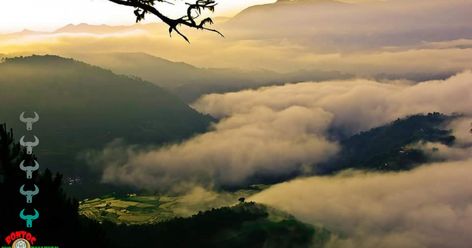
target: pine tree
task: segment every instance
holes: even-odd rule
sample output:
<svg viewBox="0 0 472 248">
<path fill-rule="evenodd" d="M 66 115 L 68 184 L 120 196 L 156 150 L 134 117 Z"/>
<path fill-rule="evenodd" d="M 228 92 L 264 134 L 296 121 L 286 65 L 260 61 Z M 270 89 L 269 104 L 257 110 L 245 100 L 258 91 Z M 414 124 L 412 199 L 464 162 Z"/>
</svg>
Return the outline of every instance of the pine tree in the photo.
<svg viewBox="0 0 472 248">
<path fill-rule="evenodd" d="M 4 178 L 0 183 L 0 194 L 2 198 L 0 206 L 0 233 L 5 234 L 13 231 L 26 230 L 36 236 L 40 245 L 56 245 L 62 247 L 86 247 L 91 244 L 95 244 L 99 246 L 103 246 L 103 239 L 100 226 L 95 222 L 79 216 L 78 211 L 78 202 L 68 197 L 63 190 L 62 185 L 62 175 L 58 174 L 54 175 L 50 170 L 46 169 L 40 173 L 35 172 L 32 179 L 27 180 L 24 172 L 19 169 L 19 165 L 21 161 L 25 160 L 25 165 L 29 165 L 39 159 L 32 155 L 27 155 L 24 149 L 21 149 L 20 145 L 14 141 L 12 130 L 8 131 L 5 124 L 0 125 L 0 174 Z M 32 209 L 37 209 L 40 213 L 39 219 L 33 222 L 33 227 L 30 229 L 26 228 L 25 222 L 19 218 L 19 214 L 22 209 L 26 209 L 27 213 L 31 213 Z M 32 187 L 34 183 L 39 187 L 40 193 L 34 197 L 32 204 L 27 204 L 24 196 L 19 193 L 19 188 L 24 184 L 28 187 Z M 42 168 L 46 166 L 41 165 Z"/>
</svg>

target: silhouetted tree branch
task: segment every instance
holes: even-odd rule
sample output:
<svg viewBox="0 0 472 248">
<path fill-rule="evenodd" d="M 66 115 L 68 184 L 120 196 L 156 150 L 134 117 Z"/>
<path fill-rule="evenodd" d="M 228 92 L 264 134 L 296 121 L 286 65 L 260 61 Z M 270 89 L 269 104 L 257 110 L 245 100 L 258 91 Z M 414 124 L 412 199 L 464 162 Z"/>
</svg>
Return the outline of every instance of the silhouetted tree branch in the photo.
<svg viewBox="0 0 472 248">
<path fill-rule="evenodd" d="M 165 0 L 108 0 L 117 4 L 133 7 L 135 8 L 134 13 L 136 17 L 136 22 L 143 20 L 148 13 L 153 14 L 169 26 L 169 34 L 172 35 L 173 30 L 177 33 L 189 43 L 189 39 L 177 28 L 181 25 L 196 29 L 205 30 L 217 33 L 223 37 L 223 34 L 216 30 L 207 27 L 208 24 L 213 24 L 213 20 L 209 17 L 202 20 L 197 20 L 205 9 L 214 12 L 217 3 L 213 0 L 198 0 L 194 3 L 186 3 L 187 7 L 186 15 L 176 19 L 170 18 L 158 10 L 154 5 L 158 2 L 163 2 L 170 3 Z"/>
</svg>

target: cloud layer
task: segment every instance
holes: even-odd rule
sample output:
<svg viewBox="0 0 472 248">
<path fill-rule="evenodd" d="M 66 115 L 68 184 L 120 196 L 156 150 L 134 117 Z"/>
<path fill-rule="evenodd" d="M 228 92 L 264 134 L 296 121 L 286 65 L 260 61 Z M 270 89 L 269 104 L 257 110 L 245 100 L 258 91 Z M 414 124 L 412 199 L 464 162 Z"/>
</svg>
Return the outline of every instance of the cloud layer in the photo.
<svg viewBox="0 0 472 248">
<path fill-rule="evenodd" d="M 337 129 L 347 134 L 351 134 L 384 124 L 407 115 L 437 111 L 448 114 L 455 112 L 472 114 L 472 72 L 466 72 L 442 81 L 430 81 L 412 85 L 404 82 L 391 82 L 387 83 L 364 80 L 337 81 L 316 83 L 312 82 L 269 87 L 232 93 L 207 95 L 194 104 L 199 111 L 210 114 L 221 119 L 209 132 L 197 136 L 181 143 L 144 151 L 119 145 L 110 145 L 103 153 L 100 160 L 105 166 L 103 179 L 108 182 L 131 184 L 140 187 L 155 189 L 166 189 L 180 185 L 238 185 L 260 175 L 280 177 L 296 172 L 309 172 L 310 166 L 325 160 L 336 153 L 338 149 L 336 142 L 328 139 L 328 129 Z M 121 159 L 116 159 L 116 154 L 127 155 Z"/>
<path fill-rule="evenodd" d="M 468 11 L 472 6 L 471 1 L 457 0 L 396 0 L 377 3 L 349 4 L 331 4 L 326 1 L 284 1 L 280 3 L 263 7 L 253 7 L 234 19 L 215 27 L 226 35 L 224 39 L 212 33 L 184 30 L 192 40 L 191 46 L 177 37 L 170 39 L 165 26 L 156 24 L 125 27 L 82 26 L 71 31 L 67 29 L 52 33 L 42 33 L 26 32 L 0 36 L 0 51 L 11 54 L 50 53 L 69 56 L 79 53 L 130 52 L 142 52 L 176 61 L 182 61 L 202 67 L 223 67 L 253 69 L 268 69 L 277 71 L 316 70 L 339 71 L 362 76 L 393 75 L 400 77 L 431 79 L 453 74 L 470 68 L 472 61 L 472 30 L 469 24 L 472 20 Z M 106 63 L 99 66 L 107 67 Z M 94 62 L 91 58 L 88 62 Z"/>
<path fill-rule="evenodd" d="M 280 184 L 252 197 L 250 200 L 271 205 L 293 214 L 301 220 L 315 224 L 324 226 L 338 234 L 348 238 L 334 238 L 329 247 L 384 247 L 388 248 L 403 247 L 407 248 L 420 247 L 468 247 L 472 241 L 470 234 L 472 230 L 472 189 L 469 184 L 472 179 L 472 159 L 456 162 L 440 163 L 417 169 L 411 172 L 380 174 L 365 174 L 359 173 L 346 176 L 306 178 Z"/>
<path fill-rule="evenodd" d="M 452 77 L 446 80 L 429 81 L 415 84 L 400 81 L 380 82 L 362 79 L 343 81 L 333 81 L 316 83 L 310 82 L 271 87 L 266 87 L 256 90 L 247 90 L 234 93 L 220 94 L 211 94 L 203 97 L 194 104 L 197 110 L 221 118 L 230 116 L 234 113 L 246 113 L 258 106 L 263 106 L 276 110 L 280 110 L 290 106 L 300 106 L 312 109 L 320 109 L 333 114 L 333 126 L 354 133 L 384 124 L 391 121 L 411 114 L 433 112 L 450 113 L 454 112 L 468 114 L 472 113 L 472 88 L 472 72 L 465 72 Z"/>
<path fill-rule="evenodd" d="M 129 158 L 124 164 L 109 166 L 104 171 L 104 181 L 126 183 L 148 188 L 164 189 L 185 183 L 196 183 L 208 186 L 213 183 L 227 185 L 236 185 L 244 182 L 257 174 L 268 175 L 285 175 L 296 171 L 309 164 L 319 162 L 333 154 L 337 151 L 337 146 L 324 138 L 322 134 L 327 127 L 331 118 L 330 114 L 319 109 L 312 109 L 296 106 L 291 106 L 279 111 L 260 106 L 247 113 L 236 114 L 221 121 L 215 125 L 212 131 L 198 136 L 182 143 L 146 152 L 135 152 L 128 150 Z M 114 153 L 107 150 L 121 149 L 113 146 L 105 150 L 105 154 Z"/>
<path fill-rule="evenodd" d="M 472 119 L 465 117 L 452 122 L 449 126 L 458 140 L 452 148 L 439 144 L 425 144 L 425 149 L 445 162 L 429 164 L 412 171 L 397 173 L 380 173 L 346 172 L 330 177 L 313 177 L 295 180 L 279 184 L 251 197 L 250 200 L 271 205 L 284 210 L 307 222 L 317 225 L 322 225 L 333 231 L 335 236 L 327 247 L 363 247 L 367 248 L 382 247 L 390 248 L 399 247 L 411 248 L 422 247 L 436 248 L 445 247 L 469 247 L 472 240 L 470 233 L 472 229 L 472 189 L 469 184 L 472 179 L 472 134 L 470 130 Z"/>
</svg>

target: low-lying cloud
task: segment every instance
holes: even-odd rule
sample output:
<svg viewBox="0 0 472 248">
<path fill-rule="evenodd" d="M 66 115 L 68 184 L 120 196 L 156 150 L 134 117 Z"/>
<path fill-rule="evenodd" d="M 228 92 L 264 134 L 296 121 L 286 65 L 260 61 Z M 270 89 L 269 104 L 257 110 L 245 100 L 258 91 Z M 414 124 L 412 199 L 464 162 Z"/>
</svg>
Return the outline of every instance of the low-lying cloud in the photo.
<svg viewBox="0 0 472 248">
<path fill-rule="evenodd" d="M 457 141 L 451 148 L 440 144 L 427 144 L 423 147 L 428 150 L 434 149 L 435 156 L 442 158 L 444 162 L 429 164 L 412 171 L 397 173 L 379 173 L 347 172 L 331 177 L 314 177 L 295 180 L 279 184 L 251 197 L 250 200 L 271 205 L 284 210 L 309 223 L 325 226 L 335 234 L 328 247 L 393 247 L 415 248 L 420 247 L 469 247 L 472 239 L 469 234 L 472 230 L 472 189 L 469 184 L 472 179 L 472 133 L 469 132 L 472 118 L 461 118 L 448 125 L 456 135 Z"/>
<path fill-rule="evenodd" d="M 221 118 L 230 116 L 234 113 L 245 113 L 258 106 L 263 106 L 277 110 L 283 109 L 289 106 L 300 106 L 312 109 L 320 108 L 329 113 L 333 114 L 333 126 L 354 133 L 384 124 L 401 117 L 418 113 L 436 112 L 447 113 L 461 113 L 468 114 L 472 113 L 472 88 L 472 72 L 468 71 L 454 76 L 446 80 L 429 81 L 416 84 L 400 81 L 380 82 L 362 79 L 343 81 L 333 81 L 317 83 L 309 82 L 273 87 L 267 87 L 256 90 L 247 90 L 234 93 L 220 94 L 211 94 L 203 97 L 193 105 L 200 111 Z"/>
<path fill-rule="evenodd" d="M 237 113 L 221 121 L 213 127 L 212 131 L 198 136 L 180 144 L 172 145 L 149 152 L 134 152 L 128 149 L 129 159 L 124 164 L 106 167 L 104 175 L 104 181 L 132 184 L 147 188 L 165 188 L 190 182 L 206 185 L 213 184 L 236 185 L 259 173 L 271 175 L 281 175 L 293 172 L 303 167 L 320 161 L 336 153 L 337 146 L 323 137 L 323 133 L 329 125 L 332 115 L 320 109 L 311 109 L 298 106 L 291 106 L 279 111 L 260 106 L 247 113 Z M 117 149 L 113 146 L 106 150 Z M 107 151 L 104 153 L 115 153 Z"/>
<path fill-rule="evenodd" d="M 447 128 L 452 131 L 452 135 L 456 138 L 453 146 L 449 146 L 439 143 L 430 143 L 432 142 L 422 143 L 417 145 L 419 149 L 423 150 L 428 156 L 439 161 L 461 161 L 466 160 L 472 157 L 472 118 L 468 117 L 464 117 L 455 120 L 449 124 Z"/>
<path fill-rule="evenodd" d="M 381 174 L 367 173 L 358 173 L 348 176 L 324 177 L 315 177 L 296 180 L 274 186 L 267 190 L 250 198 L 250 200 L 271 205 L 291 213 L 303 221 L 324 226 L 340 236 L 333 239 L 328 247 L 380 247 L 391 248 L 402 247 L 406 248 L 421 247 L 469 247 L 472 240 L 470 233 L 472 229 L 472 189 L 469 184 L 472 179 L 472 159 L 462 161 L 440 163 L 417 169 L 410 172 Z"/>
<path fill-rule="evenodd" d="M 103 153 L 100 160 L 105 164 L 103 180 L 109 182 L 134 185 L 139 187 L 164 190 L 177 185 L 238 185 L 258 176 L 284 176 L 295 172 L 300 173 L 309 172 L 312 166 L 333 156 L 340 149 L 335 141 L 328 139 L 328 130 L 335 129 L 351 134 L 384 124 L 404 116 L 435 111 L 448 114 L 456 112 L 468 114 L 472 114 L 472 72 L 464 72 L 446 80 L 425 82 L 413 85 L 406 82 L 390 82 L 386 83 L 360 79 L 356 80 L 323 82 L 318 83 L 312 82 L 269 87 L 232 93 L 207 95 L 193 104 L 199 111 L 210 114 L 221 119 L 209 131 L 181 143 L 144 151 L 124 146 L 110 145 Z M 114 158 L 116 154 L 127 155 L 118 160 Z"/>
</svg>

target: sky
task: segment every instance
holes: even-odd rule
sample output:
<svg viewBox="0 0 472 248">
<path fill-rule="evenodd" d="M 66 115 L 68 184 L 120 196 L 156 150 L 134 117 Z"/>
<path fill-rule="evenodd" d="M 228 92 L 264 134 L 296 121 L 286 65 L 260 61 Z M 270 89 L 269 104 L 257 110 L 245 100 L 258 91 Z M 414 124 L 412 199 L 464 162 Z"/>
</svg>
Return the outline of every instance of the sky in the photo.
<svg viewBox="0 0 472 248">
<path fill-rule="evenodd" d="M 50 31 L 69 24 L 77 24 L 81 23 L 98 24 L 118 25 L 125 24 L 133 24 L 135 19 L 131 8 L 124 6 L 120 6 L 105 0 L 23 0 L 21 1 L 1 1 L 0 6 L 0 33 L 4 33 L 20 31 L 25 29 L 39 31 Z M 215 15 L 220 16 L 230 16 L 249 6 L 259 4 L 273 2 L 273 0 L 220 0 Z M 166 7 L 165 11 L 171 14 L 173 10 L 185 2 L 184 1 L 176 0 L 176 7 Z M 148 21 L 154 21 L 151 17 Z"/>
<path fill-rule="evenodd" d="M 213 26 L 224 33 L 225 39 L 213 33 L 186 29 L 181 29 L 191 40 L 191 46 L 177 36 L 170 37 L 165 27 L 141 26 L 135 30 L 125 28 L 119 29 L 73 33 L 1 35 L 0 40 L 0 53 L 14 56 L 33 54 L 55 54 L 68 57 L 74 57 L 79 53 L 127 52 L 146 53 L 173 61 L 182 61 L 200 67 L 239 68 L 251 70 L 258 69 L 286 72 L 301 70 L 313 70 L 336 71 L 361 76 L 390 75 L 422 81 L 437 76 L 451 75 L 470 68 L 472 57 L 472 30 L 470 26 L 472 18 L 467 11 L 472 7 L 472 1 L 458 0 L 445 1 L 441 0 L 398 0 L 386 1 L 382 4 L 363 4 L 362 6 L 334 5 L 321 6 L 312 0 L 310 5 L 302 4 L 302 8 L 295 8 L 282 5 L 277 11 L 293 18 L 281 18 L 271 19 L 265 8 L 261 8 L 250 15 L 243 15 L 226 24 L 218 20 Z M 21 28 L 21 24 L 29 29 L 40 26 L 53 29 L 72 23 L 77 24 L 84 22 L 95 24 L 134 24 L 134 17 L 128 8 L 110 3 L 106 0 L 83 1 L 81 6 L 74 0 L 62 0 L 81 7 L 95 6 L 89 10 L 75 11 L 47 10 L 57 15 L 62 15 L 62 18 L 37 18 L 9 17 L 1 14 L 6 8 L 0 8 L 0 15 L 3 20 L 21 19 L 21 22 L 14 22 L 10 25 L 4 21 L 0 22 L 0 33 L 4 29 Z M 85 55 L 80 57 L 87 62 L 95 65 L 96 61 L 87 60 Z M 104 14 L 100 16 L 98 10 L 108 9 Z M 47 11 L 40 11 L 36 14 L 45 16 Z M 27 14 L 19 12 L 23 17 Z M 31 6 L 24 11 L 35 7 Z"/>
</svg>

